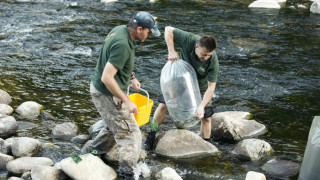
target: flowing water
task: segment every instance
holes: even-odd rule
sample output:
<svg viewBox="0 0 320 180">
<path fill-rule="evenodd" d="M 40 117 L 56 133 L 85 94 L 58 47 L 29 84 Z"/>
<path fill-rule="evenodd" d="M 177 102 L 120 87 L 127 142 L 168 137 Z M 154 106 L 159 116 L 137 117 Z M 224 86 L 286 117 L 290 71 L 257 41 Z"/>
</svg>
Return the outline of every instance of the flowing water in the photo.
<svg viewBox="0 0 320 180">
<path fill-rule="evenodd" d="M 159 1 L 155 3 L 149 3 L 145 1 L 122 1 L 107 5 L 95 0 L 80 0 L 76 1 L 56 0 L 0 0 L 0 88 L 8 92 L 14 98 L 11 105 L 14 109 L 21 103 L 27 101 L 35 101 L 45 106 L 45 109 L 55 117 L 56 121 L 44 121 L 40 118 L 32 120 L 22 119 L 15 116 L 18 121 L 28 121 L 39 125 L 31 130 L 20 130 L 17 135 L 31 137 L 54 143 L 62 147 L 60 151 L 49 153 L 55 162 L 81 148 L 66 142 L 52 141 L 51 130 L 57 124 L 64 122 L 74 122 L 79 128 L 79 133 L 88 133 L 87 129 L 100 118 L 89 96 L 89 76 L 93 72 L 104 38 L 114 26 L 126 23 L 138 10 L 146 10 L 158 17 L 161 33 L 168 24 L 200 35 L 211 34 L 217 38 L 218 44 L 217 52 L 220 62 L 219 78 L 213 105 L 216 112 L 236 110 L 251 112 L 255 120 L 267 126 L 268 132 L 259 138 L 269 142 L 274 150 L 270 158 L 278 158 L 301 163 L 306 145 L 309 130 L 313 117 L 320 114 L 320 82 L 319 78 L 320 40 L 320 15 L 310 13 L 309 8 L 312 2 L 295 0 L 287 1 L 280 10 L 251 10 L 246 7 L 253 1 L 245 0 L 225 0 L 219 1 L 203 0 L 183 1 L 179 0 Z M 266 160 L 255 162 L 243 161 L 233 157 L 230 153 L 234 145 L 221 142 L 213 142 L 221 150 L 221 154 L 209 158 L 181 160 L 175 160 L 153 156 L 144 160 L 148 165 L 158 171 L 167 166 L 172 167 L 185 179 L 244 179 L 247 171 L 252 170 L 259 171 Z M 135 69 L 136 75 L 155 103 L 152 113 L 158 105 L 157 99 L 161 91 L 159 82 L 161 69 L 166 62 L 167 54 L 163 33 L 160 38 L 153 38 L 137 44 Z M 167 120 L 161 127 L 163 131 L 175 127 L 168 115 Z M 6 172 L 0 172 L 0 180 L 9 177 Z M 199 134 L 199 125 L 190 129 Z M 142 131 L 146 131 L 149 127 L 143 126 Z"/>
</svg>

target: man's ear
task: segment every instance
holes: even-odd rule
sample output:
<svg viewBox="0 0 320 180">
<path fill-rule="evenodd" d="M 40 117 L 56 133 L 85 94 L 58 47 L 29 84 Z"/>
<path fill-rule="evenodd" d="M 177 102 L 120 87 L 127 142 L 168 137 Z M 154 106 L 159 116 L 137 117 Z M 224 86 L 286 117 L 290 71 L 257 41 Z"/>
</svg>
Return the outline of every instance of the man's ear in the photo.
<svg viewBox="0 0 320 180">
<path fill-rule="evenodd" d="M 140 25 L 139 27 L 137 27 L 136 31 L 138 32 L 136 33 L 141 33 L 143 29 Z"/>
</svg>

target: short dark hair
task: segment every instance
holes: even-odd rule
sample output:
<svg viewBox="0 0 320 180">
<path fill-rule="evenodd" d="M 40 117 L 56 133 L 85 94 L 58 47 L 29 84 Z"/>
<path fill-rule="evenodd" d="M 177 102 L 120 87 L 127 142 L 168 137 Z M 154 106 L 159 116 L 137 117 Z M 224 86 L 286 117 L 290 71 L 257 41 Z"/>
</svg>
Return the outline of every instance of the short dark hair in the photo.
<svg viewBox="0 0 320 180">
<path fill-rule="evenodd" d="M 203 47 L 207 49 L 210 52 L 216 49 L 217 45 L 216 41 L 214 37 L 209 35 L 205 35 L 201 37 L 198 43 L 199 47 Z"/>
</svg>

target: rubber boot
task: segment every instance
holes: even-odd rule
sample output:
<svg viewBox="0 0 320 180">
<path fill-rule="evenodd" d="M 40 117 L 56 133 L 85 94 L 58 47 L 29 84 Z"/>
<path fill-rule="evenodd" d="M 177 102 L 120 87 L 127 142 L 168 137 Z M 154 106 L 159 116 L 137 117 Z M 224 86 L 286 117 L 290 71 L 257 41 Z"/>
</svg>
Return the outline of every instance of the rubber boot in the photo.
<svg viewBox="0 0 320 180">
<path fill-rule="evenodd" d="M 154 148 L 154 144 L 156 133 L 156 131 L 150 131 L 147 136 L 145 142 L 144 147 L 146 151 L 152 151 Z"/>
</svg>

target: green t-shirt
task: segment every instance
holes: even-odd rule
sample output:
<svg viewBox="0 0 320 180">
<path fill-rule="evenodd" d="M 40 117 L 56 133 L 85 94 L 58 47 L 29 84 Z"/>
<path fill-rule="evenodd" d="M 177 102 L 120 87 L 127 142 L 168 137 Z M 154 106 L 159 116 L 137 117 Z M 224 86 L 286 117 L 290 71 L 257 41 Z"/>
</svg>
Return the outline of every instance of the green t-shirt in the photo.
<svg viewBox="0 0 320 180">
<path fill-rule="evenodd" d="M 201 62 L 195 53 L 195 47 L 198 42 L 200 38 L 200 36 L 194 34 L 189 32 L 183 31 L 179 29 L 175 28 L 173 31 L 174 39 L 174 43 L 180 47 L 181 51 L 180 55 L 181 59 L 189 63 L 194 69 L 197 75 L 198 82 L 199 86 L 201 92 L 205 91 L 208 87 L 208 81 L 211 82 L 217 82 L 219 66 L 219 62 L 215 50 L 211 57 L 208 60 Z"/>
<path fill-rule="evenodd" d="M 94 73 L 91 77 L 94 86 L 97 90 L 103 94 L 108 96 L 112 96 L 112 94 L 107 88 L 101 80 L 101 77 L 106 64 L 108 62 L 115 66 L 118 70 L 114 77 L 120 88 L 125 92 L 130 83 L 130 77 L 133 70 L 135 53 L 134 48 L 135 48 L 129 32 L 126 25 L 121 25 L 113 28 L 106 38 L 101 51 Z"/>
</svg>

